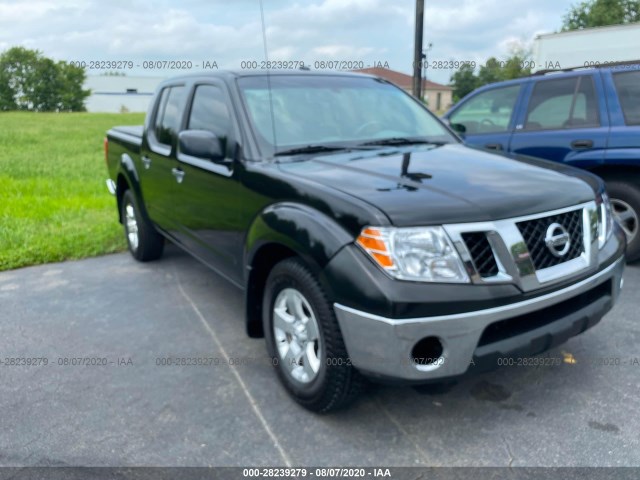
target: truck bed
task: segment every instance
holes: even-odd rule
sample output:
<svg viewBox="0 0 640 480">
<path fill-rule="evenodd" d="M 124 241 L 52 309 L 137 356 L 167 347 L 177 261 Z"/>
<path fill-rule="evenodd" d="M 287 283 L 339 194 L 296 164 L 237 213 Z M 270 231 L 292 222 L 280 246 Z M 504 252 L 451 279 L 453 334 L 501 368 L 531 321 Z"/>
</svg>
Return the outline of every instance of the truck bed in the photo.
<svg viewBox="0 0 640 480">
<path fill-rule="evenodd" d="M 114 175 L 122 155 L 127 154 L 133 158 L 137 158 L 141 150 L 144 128 L 141 124 L 140 126 L 120 126 L 114 127 L 107 131 L 107 139 L 108 143 L 107 156 L 107 162 L 110 172 Z M 113 175 L 112 180 L 116 180 Z"/>
<path fill-rule="evenodd" d="M 128 142 L 140 144 L 142 140 L 143 132 L 144 128 L 143 125 L 139 125 L 135 126 L 120 126 L 114 127 L 108 131 L 108 137 L 119 138 Z"/>
</svg>

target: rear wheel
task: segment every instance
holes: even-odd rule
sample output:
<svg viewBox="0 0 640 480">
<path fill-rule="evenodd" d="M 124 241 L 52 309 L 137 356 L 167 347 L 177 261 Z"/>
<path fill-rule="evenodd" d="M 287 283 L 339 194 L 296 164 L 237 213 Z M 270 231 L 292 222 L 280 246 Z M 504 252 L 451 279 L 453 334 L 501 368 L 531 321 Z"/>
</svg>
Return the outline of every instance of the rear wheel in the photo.
<svg viewBox="0 0 640 480">
<path fill-rule="evenodd" d="M 323 413 L 347 406 L 356 398 L 362 387 L 364 380 L 356 369 L 351 365 L 333 309 L 316 277 L 298 258 L 289 258 L 276 265 L 268 276 L 263 303 L 263 323 L 268 353 L 272 358 L 281 382 L 293 398 L 300 404 L 310 410 Z"/>
<path fill-rule="evenodd" d="M 158 233 L 152 223 L 141 212 L 138 206 L 135 196 L 131 190 L 127 190 L 123 195 L 121 207 L 122 208 L 121 215 L 128 247 L 131 254 L 138 261 L 144 262 L 158 259 L 162 256 L 164 245 L 164 237 Z"/>
<path fill-rule="evenodd" d="M 639 222 L 640 216 L 640 189 L 632 184 L 616 181 L 607 182 L 607 188 L 615 218 L 624 230 L 627 240 L 627 257 L 628 261 L 632 261 L 640 259 L 640 226 Z"/>
</svg>

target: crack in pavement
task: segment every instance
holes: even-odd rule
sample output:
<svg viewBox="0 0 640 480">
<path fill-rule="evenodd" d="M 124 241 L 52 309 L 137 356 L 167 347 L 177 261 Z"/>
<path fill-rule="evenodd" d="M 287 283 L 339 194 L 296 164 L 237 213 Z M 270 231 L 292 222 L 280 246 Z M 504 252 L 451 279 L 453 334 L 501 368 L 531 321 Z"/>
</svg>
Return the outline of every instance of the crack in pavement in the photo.
<svg viewBox="0 0 640 480">
<path fill-rule="evenodd" d="M 507 452 L 509 456 L 509 460 L 508 467 L 511 468 L 514 461 L 514 458 L 510 448 L 510 446 L 503 434 L 502 439 L 505 445 Z"/>
<path fill-rule="evenodd" d="M 412 434 L 407 431 L 398 420 L 394 418 L 388 410 L 382 404 L 379 400 L 376 400 L 376 405 L 394 425 L 413 445 L 416 450 L 419 454 L 423 461 L 428 465 L 432 467 L 441 466 L 438 464 L 433 464 L 429 459 L 426 453 L 419 445 L 415 440 Z"/>
<path fill-rule="evenodd" d="M 275 446 L 287 467 L 292 467 L 291 461 L 260 410 L 256 401 L 248 389 L 244 381 L 238 372 L 236 368 L 231 368 L 231 371 L 240 385 L 243 392 L 247 398 L 256 416 Z M 197 306 L 185 291 L 177 271 L 174 274 L 177 280 L 177 285 L 180 292 L 187 301 L 200 320 L 227 362 L 229 364 L 229 356 L 223 346 L 214 330 L 208 323 L 203 315 Z"/>
</svg>

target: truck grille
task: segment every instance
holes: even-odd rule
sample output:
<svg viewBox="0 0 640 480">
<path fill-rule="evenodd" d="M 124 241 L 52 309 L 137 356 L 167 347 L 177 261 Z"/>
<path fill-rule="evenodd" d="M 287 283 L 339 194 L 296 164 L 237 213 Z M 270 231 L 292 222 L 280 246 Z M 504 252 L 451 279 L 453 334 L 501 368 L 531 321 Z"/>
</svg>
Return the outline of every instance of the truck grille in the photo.
<svg viewBox="0 0 640 480">
<path fill-rule="evenodd" d="M 520 222 L 516 224 L 522 235 L 530 254 L 534 265 L 537 270 L 548 268 L 579 257 L 584 252 L 583 231 L 582 210 L 575 210 L 566 213 Z M 545 240 L 547 230 L 552 223 L 557 223 L 563 226 L 570 238 L 570 247 L 566 254 L 560 257 L 553 255 L 547 246 Z"/>
<path fill-rule="evenodd" d="M 468 233 L 463 233 L 462 237 L 467 247 L 477 272 L 482 278 L 486 278 L 495 276 L 499 273 L 499 269 L 491 247 L 488 240 L 485 232 L 470 232 Z"/>
<path fill-rule="evenodd" d="M 483 285 L 503 283 L 512 283 L 524 292 L 533 291 L 555 282 L 559 282 L 585 271 L 597 264 L 597 252 L 598 207 L 594 200 L 573 206 L 514 218 L 444 225 L 444 229 L 463 260 L 472 283 Z"/>
</svg>

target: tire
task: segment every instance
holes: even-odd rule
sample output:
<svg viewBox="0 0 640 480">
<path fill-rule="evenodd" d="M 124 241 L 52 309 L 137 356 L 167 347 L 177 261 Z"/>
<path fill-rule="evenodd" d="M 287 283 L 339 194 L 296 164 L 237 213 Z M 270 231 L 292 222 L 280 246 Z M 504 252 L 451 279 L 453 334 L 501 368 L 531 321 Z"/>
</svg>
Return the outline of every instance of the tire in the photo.
<svg viewBox="0 0 640 480">
<path fill-rule="evenodd" d="M 138 206 L 137 200 L 131 190 L 126 190 L 123 196 L 121 204 L 121 215 L 125 236 L 130 253 L 137 261 L 144 262 L 155 260 L 162 256 L 165 241 L 163 236 L 156 231 L 151 221 L 142 214 Z"/>
<path fill-rule="evenodd" d="M 631 262 L 640 259 L 640 227 L 639 223 L 640 215 L 640 190 L 637 186 L 627 183 L 619 181 L 609 181 L 607 184 L 607 189 L 612 205 L 614 211 L 614 215 L 624 230 L 627 237 L 627 261 Z"/>
<path fill-rule="evenodd" d="M 288 258 L 277 264 L 268 276 L 263 301 L 263 323 L 267 348 L 280 380 L 288 392 L 300 405 L 314 412 L 324 413 L 346 407 L 356 399 L 364 384 L 364 378 L 350 363 L 342 336 L 333 309 L 316 277 L 298 258 Z M 277 316 L 276 309 L 280 312 Z"/>
</svg>

